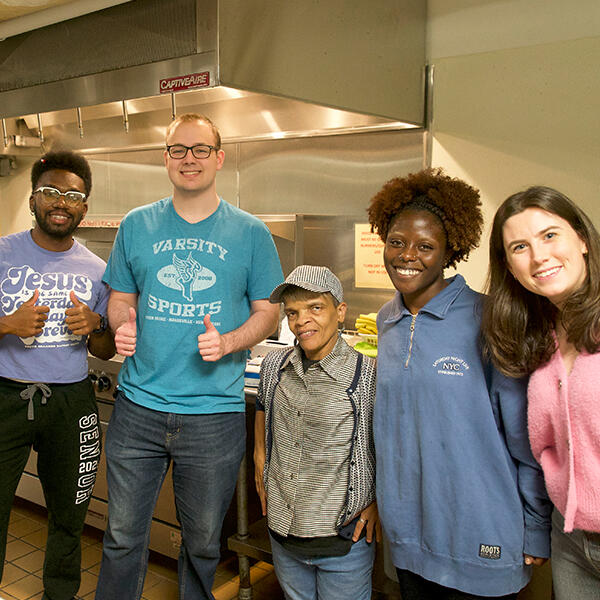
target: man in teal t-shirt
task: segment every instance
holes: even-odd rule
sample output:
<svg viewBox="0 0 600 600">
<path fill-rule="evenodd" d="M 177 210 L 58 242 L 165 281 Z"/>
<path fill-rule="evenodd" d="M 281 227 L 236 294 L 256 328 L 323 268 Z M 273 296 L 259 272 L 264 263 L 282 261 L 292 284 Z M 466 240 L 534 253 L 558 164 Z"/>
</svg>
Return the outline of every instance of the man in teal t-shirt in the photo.
<svg viewBox="0 0 600 600">
<path fill-rule="evenodd" d="M 270 334 L 276 327 L 279 309 L 267 300 L 273 287 L 282 281 L 281 267 L 271 235 L 262 221 L 225 202 L 216 193 L 215 177 L 225 161 L 219 133 L 213 122 L 198 114 L 184 114 L 172 122 L 166 133 L 165 167 L 173 186 L 173 196 L 131 211 L 121 224 L 104 278 L 112 289 L 108 313 L 118 352 L 126 357 L 119 376 L 119 391 L 106 438 L 109 496 L 109 516 L 96 599 L 139 598 L 144 584 L 149 526 L 156 499 L 169 463 L 173 460 L 173 480 L 178 516 L 183 531 L 179 562 L 181 599 L 213 599 L 211 589 L 218 560 L 222 522 L 233 495 L 239 465 L 245 449 L 245 413 L 243 379 L 247 349 Z"/>
</svg>

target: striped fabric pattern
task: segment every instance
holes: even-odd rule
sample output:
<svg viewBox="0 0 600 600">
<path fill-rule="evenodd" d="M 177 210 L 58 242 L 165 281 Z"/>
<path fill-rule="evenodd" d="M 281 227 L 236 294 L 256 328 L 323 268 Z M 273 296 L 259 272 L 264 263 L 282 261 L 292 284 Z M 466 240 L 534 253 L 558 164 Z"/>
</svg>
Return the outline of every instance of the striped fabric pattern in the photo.
<svg viewBox="0 0 600 600">
<path fill-rule="evenodd" d="M 374 499 L 375 464 L 372 431 L 372 416 L 375 397 L 375 363 L 364 356 L 355 391 L 347 393 L 355 377 L 358 355 L 341 337 L 332 352 L 320 362 L 313 364 L 304 374 L 300 349 L 296 347 L 286 359 L 286 350 L 270 353 L 263 361 L 256 408 L 266 410 L 267 462 L 265 466 L 265 483 L 268 494 L 268 526 L 279 534 L 303 537 L 318 537 L 336 535 L 338 527 L 352 518 Z"/>
</svg>

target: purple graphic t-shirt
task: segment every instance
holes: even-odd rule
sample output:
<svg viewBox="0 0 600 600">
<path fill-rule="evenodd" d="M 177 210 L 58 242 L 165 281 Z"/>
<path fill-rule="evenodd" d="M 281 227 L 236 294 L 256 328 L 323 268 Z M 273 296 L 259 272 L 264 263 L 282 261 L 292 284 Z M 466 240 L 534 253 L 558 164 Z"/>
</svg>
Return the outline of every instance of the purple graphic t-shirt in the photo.
<svg viewBox="0 0 600 600">
<path fill-rule="evenodd" d="M 51 383 L 71 383 L 83 380 L 87 375 L 87 337 L 73 334 L 65 324 L 65 310 L 73 306 L 69 296 L 71 291 L 95 312 L 106 316 L 109 287 L 101 281 L 106 264 L 76 240 L 70 249 L 64 252 L 54 252 L 43 249 L 34 242 L 30 230 L 0 238 L 0 316 L 12 314 L 24 302 L 32 297 L 36 289 L 40 291 L 37 304 L 49 306 L 49 312 L 43 331 L 35 337 L 21 338 L 14 335 L 6 335 L 0 339 L 0 376 L 13 379 Z"/>
</svg>

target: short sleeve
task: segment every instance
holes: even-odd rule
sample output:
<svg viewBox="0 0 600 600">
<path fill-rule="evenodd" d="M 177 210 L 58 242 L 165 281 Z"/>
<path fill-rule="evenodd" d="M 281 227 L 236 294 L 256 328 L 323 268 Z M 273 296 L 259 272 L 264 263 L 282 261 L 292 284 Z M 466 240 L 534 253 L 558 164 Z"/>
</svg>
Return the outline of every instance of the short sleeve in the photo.
<svg viewBox="0 0 600 600">
<path fill-rule="evenodd" d="M 271 234 L 268 229 L 264 224 L 260 223 L 253 229 L 253 253 L 248 284 L 248 297 L 250 301 L 264 299 L 269 297 L 273 289 L 283 281 L 283 277 L 279 257 L 273 240 Z"/>
<path fill-rule="evenodd" d="M 127 216 L 122 222 L 117 234 L 107 265 L 103 280 L 107 284 L 114 290 L 126 293 L 138 293 L 139 291 L 129 260 L 127 238 L 128 240 L 129 222 Z"/>
</svg>

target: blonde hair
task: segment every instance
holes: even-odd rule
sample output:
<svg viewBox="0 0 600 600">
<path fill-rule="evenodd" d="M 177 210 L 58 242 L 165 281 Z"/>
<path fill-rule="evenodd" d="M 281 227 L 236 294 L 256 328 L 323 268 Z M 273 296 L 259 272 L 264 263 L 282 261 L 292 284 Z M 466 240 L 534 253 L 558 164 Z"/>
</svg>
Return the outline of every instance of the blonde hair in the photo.
<svg viewBox="0 0 600 600">
<path fill-rule="evenodd" d="M 220 150 L 221 146 L 221 136 L 219 131 L 215 124 L 207 117 L 198 113 L 185 113 L 178 116 L 168 125 L 166 132 L 165 139 L 166 141 L 175 128 L 181 123 L 188 123 L 197 121 L 201 121 L 207 124 L 213 133 L 215 140 L 215 147 Z"/>
</svg>

